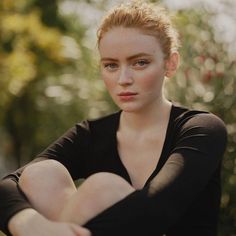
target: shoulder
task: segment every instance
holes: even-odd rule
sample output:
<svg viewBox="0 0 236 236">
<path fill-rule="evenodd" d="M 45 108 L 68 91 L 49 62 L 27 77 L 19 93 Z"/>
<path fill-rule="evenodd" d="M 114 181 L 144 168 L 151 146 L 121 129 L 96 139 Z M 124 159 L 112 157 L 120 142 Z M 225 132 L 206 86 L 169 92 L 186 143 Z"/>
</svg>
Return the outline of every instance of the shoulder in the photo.
<svg viewBox="0 0 236 236">
<path fill-rule="evenodd" d="M 194 143 L 194 142 L 198 141 L 202 141 L 203 144 L 209 145 L 216 148 L 225 149 L 227 141 L 227 132 L 226 127 L 223 121 L 216 115 L 212 113 L 204 111 L 198 110 L 194 110 L 179 108 L 178 107 L 175 109 L 182 109 L 182 112 L 175 117 L 174 124 L 174 128 L 176 132 L 176 136 L 179 141 L 187 139 Z"/>
<path fill-rule="evenodd" d="M 119 123 L 119 119 L 121 111 L 118 111 L 113 113 L 94 119 L 88 119 L 76 124 L 77 125 L 73 128 L 78 132 L 84 132 L 92 134 L 102 133 L 104 134 L 108 132 L 109 133 L 113 132 L 116 130 Z"/>
<path fill-rule="evenodd" d="M 209 130 L 221 131 L 222 132 L 226 133 L 226 127 L 224 123 L 221 118 L 214 114 L 206 111 L 190 109 L 175 106 L 177 107 L 175 108 L 178 112 L 178 114 L 175 118 L 174 122 L 175 126 L 181 128 L 194 127 L 205 128 Z"/>
<path fill-rule="evenodd" d="M 216 115 L 210 112 L 201 110 L 190 109 L 185 107 L 173 105 L 173 117 L 174 115 L 173 123 L 178 127 L 182 127 L 183 125 L 190 124 L 198 124 L 204 126 L 211 127 L 215 125 L 216 125 L 225 129 L 225 125 L 223 121 Z"/>
</svg>

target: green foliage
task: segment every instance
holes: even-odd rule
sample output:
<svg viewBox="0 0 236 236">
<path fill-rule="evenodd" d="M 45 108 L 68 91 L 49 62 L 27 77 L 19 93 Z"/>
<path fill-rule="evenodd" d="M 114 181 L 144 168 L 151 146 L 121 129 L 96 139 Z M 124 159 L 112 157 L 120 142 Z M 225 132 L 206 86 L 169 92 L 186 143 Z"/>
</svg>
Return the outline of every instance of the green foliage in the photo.
<svg viewBox="0 0 236 236">
<path fill-rule="evenodd" d="M 0 0 L 0 97 L 0 158 L 4 158 L 6 162 L 10 160 L 19 165 L 24 163 L 31 159 L 76 122 L 89 117 L 94 118 L 116 109 L 104 89 L 102 82 L 98 79 L 99 75 L 96 57 L 93 50 L 86 45 L 86 35 L 87 29 L 82 23 L 79 17 L 74 15 L 64 15 L 59 12 L 59 4 L 63 2 L 54 0 L 47 1 L 33 0 Z M 235 62 L 229 58 L 224 45 L 216 42 L 213 31 L 209 24 L 209 15 L 204 11 L 187 10 L 177 12 L 176 24 L 179 29 L 182 43 L 181 54 L 181 65 L 175 78 L 166 81 L 166 93 L 170 99 L 192 108 L 211 111 L 221 117 L 226 123 L 229 135 L 228 145 L 223 164 L 223 190 L 221 207 L 220 230 L 220 236 L 233 236 L 236 228 L 236 129 L 236 110 L 234 106 L 236 99 L 236 67 Z M 87 1 L 96 8 L 103 9 L 107 1 Z"/>
<path fill-rule="evenodd" d="M 76 122 L 87 117 L 94 117 L 105 113 L 109 108 L 109 104 L 103 98 L 103 87 L 100 80 L 95 80 L 98 76 L 97 64 L 91 50 L 87 48 L 84 41 L 85 31 L 85 27 L 74 17 L 64 17 L 58 14 L 58 1 L 18 1 L 4 0 L 0 2 L 0 67 L 1 72 L 0 85 L 1 89 L 0 98 L 0 122 L 2 143 L 5 158 L 13 160 L 19 165 L 31 159 L 57 137 Z"/>
<path fill-rule="evenodd" d="M 167 93 L 170 99 L 192 108 L 210 111 L 223 119 L 226 124 L 228 132 L 228 145 L 223 162 L 223 171 L 222 175 L 223 185 L 223 191 L 221 203 L 220 231 L 220 235 L 224 236 L 228 235 L 233 236 L 236 228 L 236 188 L 235 190 L 236 181 L 236 111 L 235 107 L 236 99 L 235 93 L 236 89 L 236 82 L 235 78 L 236 72 L 236 66 L 235 61 L 231 60 L 224 48 L 224 45 L 215 41 L 213 30 L 209 25 L 209 16 L 205 12 L 189 10 L 190 11 L 179 12 L 176 18 L 176 23 L 179 30 L 182 43 L 182 47 L 180 51 L 181 55 L 181 65 L 175 78 L 167 81 Z"/>
</svg>

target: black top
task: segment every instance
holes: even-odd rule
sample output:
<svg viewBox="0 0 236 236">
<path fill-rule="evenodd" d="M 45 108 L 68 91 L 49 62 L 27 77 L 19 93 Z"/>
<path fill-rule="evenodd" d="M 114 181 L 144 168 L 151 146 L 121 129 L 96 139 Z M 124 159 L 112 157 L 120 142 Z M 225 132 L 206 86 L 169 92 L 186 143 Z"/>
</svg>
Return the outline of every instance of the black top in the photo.
<svg viewBox="0 0 236 236">
<path fill-rule="evenodd" d="M 171 111 L 164 144 L 160 158 L 154 171 L 146 182 L 143 189 L 135 191 L 122 200 L 107 209 L 84 225 L 91 230 L 93 236 L 150 236 L 154 235 L 181 236 L 185 235 L 192 236 L 217 236 L 217 223 L 221 193 L 220 172 L 222 157 L 225 149 L 227 136 L 224 124 L 219 118 L 210 113 L 200 111 L 190 110 L 173 105 Z M 57 160 L 67 167 L 73 179 L 86 178 L 95 172 L 111 172 L 121 176 L 132 185 L 129 175 L 118 154 L 117 147 L 116 133 L 119 126 L 120 111 L 96 120 L 81 122 L 71 129 L 36 158 L 33 162 L 42 161 L 45 157 Z M 17 184 L 18 180 L 23 168 L 7 176 L 0 184 L 0 228 L 7 233 L 7 223 L 10 217 L 20 210 L 31 207 L 30 203 L 26 199 Z M 151 186 L 152 194 L 148 193 Z"/>
</svg>

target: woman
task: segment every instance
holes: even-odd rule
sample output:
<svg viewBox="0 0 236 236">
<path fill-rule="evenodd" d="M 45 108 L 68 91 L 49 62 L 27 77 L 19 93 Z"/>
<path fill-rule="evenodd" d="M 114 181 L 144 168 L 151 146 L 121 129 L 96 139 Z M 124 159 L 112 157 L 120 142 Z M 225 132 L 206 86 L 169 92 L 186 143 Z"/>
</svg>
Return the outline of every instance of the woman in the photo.
<svg viewBox="0 0 236 236">
<path fill-rule="evenodd" d="M 50 235 L 85 236 L 156 235 L 181 236 L 186 235 L 217 236 L 217 220 L 220 201 L 220 166 L 226 143 L 226 131 L 223 122 L 212 114 L 201 111 L 190 110 L 176 106 L 165 98 L 162 91 L 164 78 L 173 78 L 179 63 L 178 44 L 178 36 L 167 14 L 162 8 L 149 4 L 134 2 L 129 4 L 118 6 L 105 17 L 98 32 L 98 43 L 101 65 L 101 76 L 113 100 L 119 107 L 120 111 L 93 121 L 85 121 L 78 124 L 38 156 L 36 160 L 6 177 L 1 183 L 0 192 L 0 217 L 1 229 L 14 235 Z M 74 187 L 73 179 L 86 178 L 78 190 Z"/>
</svg>

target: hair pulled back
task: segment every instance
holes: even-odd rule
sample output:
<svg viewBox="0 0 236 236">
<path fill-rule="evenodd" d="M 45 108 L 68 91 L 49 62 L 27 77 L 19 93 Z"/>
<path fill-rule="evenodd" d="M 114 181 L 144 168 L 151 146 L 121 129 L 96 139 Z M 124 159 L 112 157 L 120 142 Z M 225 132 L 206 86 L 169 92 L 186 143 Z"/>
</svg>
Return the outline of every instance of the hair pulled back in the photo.
<svg viewBox="0 0 236 236">
<path fill-rule="evenodd" d="M 133 1 L 128 3 L 122 4 L 109 11 L 102 21 L 100 26 L 97 32 L 97 37 L 98 47 L 105 33 L 116 27 L 135 28 L 146 34 L 151 35 L 157 38 L 161 46 L 163 52 L 165 56 L 165 58 L 169 58 L 171 53 L 178 50 L 179 46 L 179 40 L 178 33 L 174 26 L 173 26 L 171 18 L 164 8 L 157 4 L 151 3 L 147 3 L 143 1 Z"/>
</svg>

